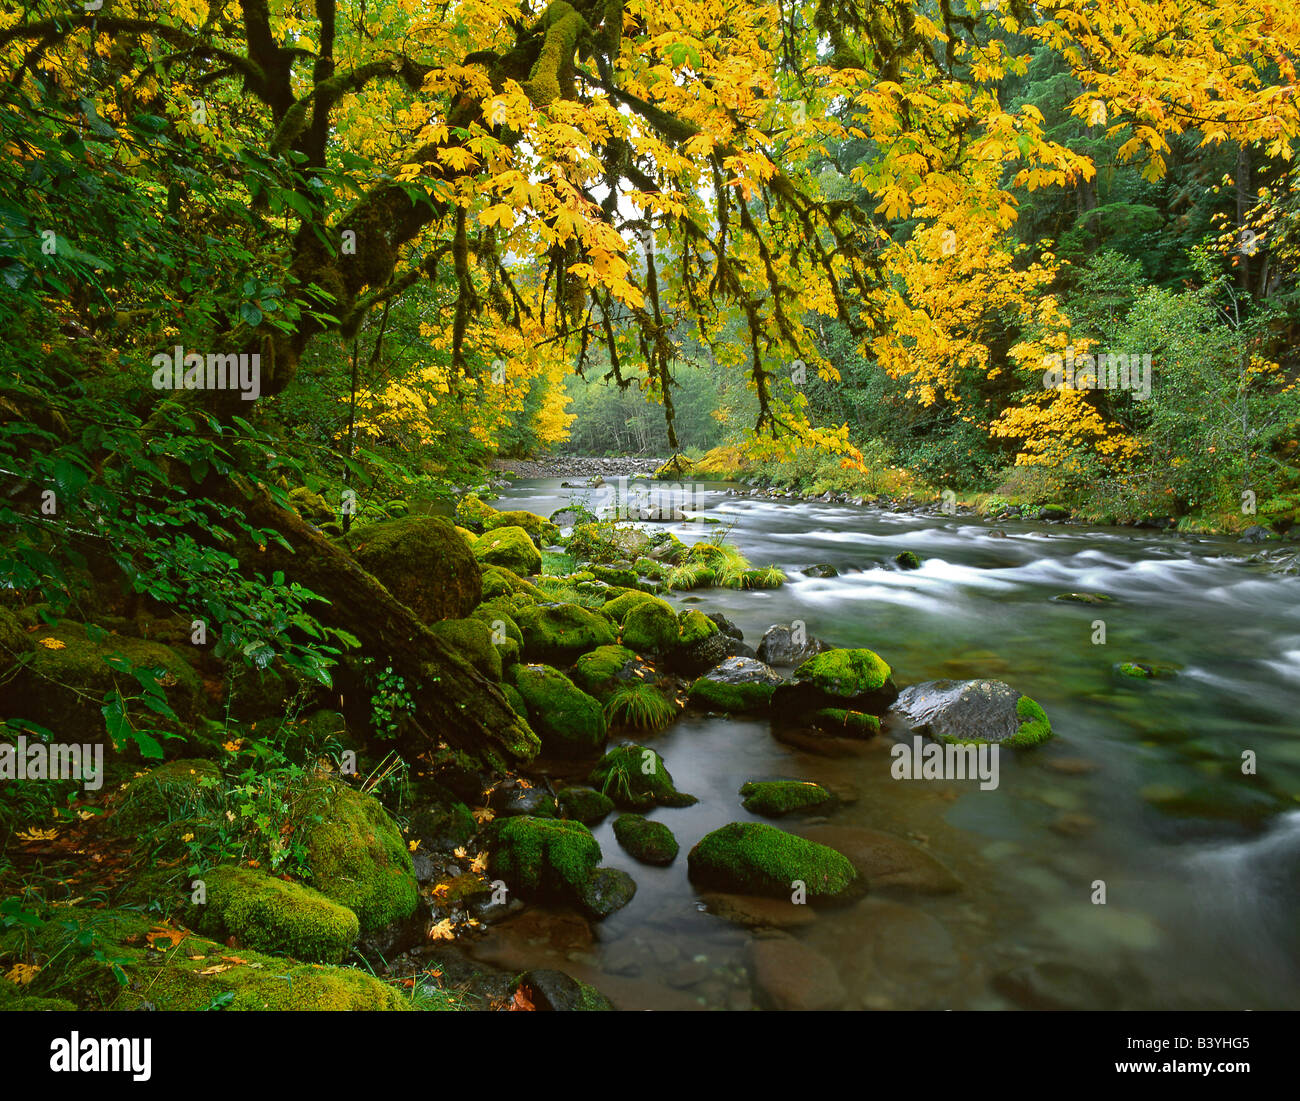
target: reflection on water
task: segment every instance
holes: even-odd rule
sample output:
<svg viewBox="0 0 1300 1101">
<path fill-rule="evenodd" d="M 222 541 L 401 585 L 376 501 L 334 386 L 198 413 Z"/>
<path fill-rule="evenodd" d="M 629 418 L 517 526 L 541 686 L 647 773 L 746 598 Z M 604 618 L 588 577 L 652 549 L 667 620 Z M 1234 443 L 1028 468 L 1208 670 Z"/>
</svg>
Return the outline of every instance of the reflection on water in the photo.
<svg viewBox="0 0 1300 1101">
<path fill-rule="evenodd" d="M 730 821 L 751 820 L 736 792 L 746 779 L 812 779 L 856 796 L 828 818 L 834 826 L 886 831 L 919 846 L 955 873 L 963 887 L 945 894 L 875 892 L 857 905 L 822 911 L 784 934 L 831 961 L 845 1008 L 1072 1006 L 1087 1008 L 1295 1008 L 1300 1005 L 1300 941 L 1295 916 L 1300 884 L 1300 811 L 1278 814 L 1300 794 L 1296 677 L 1300 670 L 1300 583 L 1247 563 L 1232 541 L 1072 526 L 989 525 L 960 518 L 910 516 L 840 505 L 731 496 L 713 486 L 702 514 L 715 517 L 756 565 L 778 564 L 791 578 L 783 589 L 759 592 L 708 590 L 669 598 L 730 616 L 754 646 L 768 625 L 797 619 L 831 645 L 871 647 L 891 662 L 900 686 L 939 677 L 1002 678 L 1044 704 L 1058 736 L 1036 752 L 1003 753 L 999 789 L 981 792 L 976 784 L 892 780 L 887 736 L 842 757 L 818 756 L 774 740 L 766 724 L 688 715 L 650 742 L 663 756 L 679 788 L 701 798 L 692 808 L 652 811 L 674 830 L 682 853 L 668 869 L 638 865 L 615 843 L 610 819 L 594 830 L 609 865 L 628 870 L 639 884 L 634 902 L 594 928 L 537 915 L 490 934 L 479 952 L 506 966 L 557 966 L 596 984 L 622 1007 L 749 1007 L 752 934 L 707 912 L 687 879 L 685 853 L 703 834 Z M 547 514 L 585 493 L 561 489 L 557 478 L 520 482 L 502 495 L 508 506 Z M 1180 667 L 1176 678 L 1137 682 L 1117 677 L 1113 666 L 1127 660 L 1154 660 Z M 723 528 L 696 522 L 665 525 L 688 542 L 711 537 Z M 1052 601 L 1066 591 L 1111 596 L 1102 606 Z M 893 570 L 890 558 L 911 549 L 925 560 L 917 571 Z M 838 568 L 840 577 L 812 580 L 799 571 L 821 562 Z M 1255 754 L 1257 776 L 1242 776 L 1242 752 Z M 1093 645 L 1096 620 L 1105 621 L 1106 644 Z M 817 820 L 780 822 L 797 833 Z"/>
</svg>

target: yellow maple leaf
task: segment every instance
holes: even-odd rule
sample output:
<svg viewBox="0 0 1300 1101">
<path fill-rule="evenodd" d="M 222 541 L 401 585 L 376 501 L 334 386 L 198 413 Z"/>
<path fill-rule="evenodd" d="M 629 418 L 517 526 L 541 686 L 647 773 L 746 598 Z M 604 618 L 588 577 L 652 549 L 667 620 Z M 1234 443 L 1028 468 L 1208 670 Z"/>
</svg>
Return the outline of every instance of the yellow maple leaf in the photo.
<svg viewBox="0 0 1300 1101">
<path fill-rule="evenodd" d="M 17 963 L 4 975 L 7 980 L 19 986 L 27 985 L 40 972 L 40 967 L 33 964 Z"/>
<path fill-rule="evenodd" d="M 455 936 L 451 919 L 445 918 L 430 928 L 429 935 L 429 939 L 438 940 L 442 939 L 453 940 Z"/>
<path fill-rule="evenodd" d="M 486 870 L 488 859 L 488 852 L 481 852 L 474 857 L 470 864 L 471 870 L 477 873 L 481 873 Z"/>
<path fill-rule="evenodd" d="M 408 848 L 411 853 L 415 853 L 419 849 L 421 842 L 420 838 L 415 840 L 408 841 Z"/>
</svg>

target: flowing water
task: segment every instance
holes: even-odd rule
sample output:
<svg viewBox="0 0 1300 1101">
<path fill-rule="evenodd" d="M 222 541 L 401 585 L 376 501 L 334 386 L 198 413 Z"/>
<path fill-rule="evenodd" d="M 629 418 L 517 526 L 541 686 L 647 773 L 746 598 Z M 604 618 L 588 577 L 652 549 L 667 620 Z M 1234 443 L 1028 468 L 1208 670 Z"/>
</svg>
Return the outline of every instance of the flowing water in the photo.
<svg viewBox="0 0 1300 1101">
<path fill-rule="evenodd" d="M 650 812 L 673 828 L 682 852 L 668 869 L 638 865 L 614 841 L 610 819 L 594 829 L 608 864 L 628 870 L 639 884 L 635 900 L 594 928 L 530 926 L 533 936 L 492 932 L 481 952 L 511 965 L 554 966 L 593 982 L 623 1008 L 748 1006 L 751 995 L 745 965 L 748 932 L 706 912 L 687 878 L 686 853 L 703 834 L 733 820 L 759 820 L 741 808 L 737 790 L 747 779 L 807 779 L 856 790 L 857 800 L 830 815 L 831 823 L 887 831 L 917 844 L 952 869 L 964 886 L 950 895 L 874 894 L 855 906 L 824 910 L 792 935 L 834 962 L 850 1008 L 991 1008 L 1060 1003 L 1086 1008 L 1300 1008 L 1300 724 L 1296 723 L 1300 663 L 1300 580 L 1269 573 L 1231 541 L 1072 525 L 997 524 L 825 503 L 738 496 L 715 484 L 696 509 L 730 527 L 728 536 L 756 565 L 777 564 L 790 578 L 780 590 L 746 592 L 716 589 L 669 595 L 670 602 L 730 616 L 754 647 L 768 625 L 798 620 L 829 645 L 874 648 L 891 664 L 899 687 L 931 679 L 988 677 L 1007 681 L 1044 705 L 1057 735 L 1043 748 L 1002 752 L 999 786 L 985 791 L 975 782 L 893 779 L 889 732 L 850 756 L 822 756 L 776 741 L 766 723 L 688 713 L 663 733 L 636 739 L 660 751 L 679 789 L 700 797 L 693 807 Z M 497 504 L 547 514 L 586 492 L 561 488 L 559 479 L 531 479 L 512 484 Z M 1161 661 L 1180 667 L 1176 677 L 1139 682 L 1115 674 L 1116 662 Z M 697 522 L 665 525 L 689 544 L 723 530 Z M 1105 594 L 1114 601 L 1100 606 L 1051 600 L 1065 591 Z M 888 563 L 902 549 L 922 556 L 921 569 L 901 572 Z M 799 571 L 824 562 L 841 571 L 835 578 L 811 579 Z M 1254 753 L 1256 775 L 1242 775 L 1244 751 Z"/>
</svg>

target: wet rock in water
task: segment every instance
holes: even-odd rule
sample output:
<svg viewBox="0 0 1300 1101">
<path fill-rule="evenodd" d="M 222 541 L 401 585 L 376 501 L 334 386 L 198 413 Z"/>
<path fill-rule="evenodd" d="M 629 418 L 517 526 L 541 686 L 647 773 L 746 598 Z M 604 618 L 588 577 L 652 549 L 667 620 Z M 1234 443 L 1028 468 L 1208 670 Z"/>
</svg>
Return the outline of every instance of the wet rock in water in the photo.
<svg viewBox="0 0 1300 1101">
<path fill-rule="evenodd" d="M 1258 544 L 1266 542 L 1276 537 L 1272 531 L 1260 525 L 1252 525 L 1243 532 L 1239 540 L 1240 542 L 1248 544 Z"/>
<path fill-rule="evenodd" d="M 493 875 L 502 879 L 511 891 L 525 897 L 554 898 L 575 901 L 580 899 L 601 858 L 600 846 L 585 825 L 570 820 L 524 817 L 496 819 L 487 832 L 490 846 L 490 866 Z"/>
<path fill-rule="evenodd" d="M 520 992 L 536 1011 L 612 1011 L 613 1007 L 609 1000 L 595 988 L 577 980 L 562 971 L 547 969 L 535 969 L 524 973 L 510 988 L 512 998 Z"/>
<path fill-rule="evenodd" d="M 921 568 L 921 561 L 920 557 L 910 550 L 901 552 L 893 557 L 893 561 L 901 570 L 915 570 Z"/>
<path fill-rule="evenodd" d="M 1111 981 L 1073 964 L 1061 961 L 1045 961 L 1019 967 L 995 976 L 991 984 L 998 993 L 1026 1010 L 1091 1010 L 1119 1008 L 1118 990 Z"/>
<path fill-rule="evenodd" d="M 961 890 L 961 883 L 953 873 L 938 860 L 922 848 L 904 839 L 882 831 L 856 827 L 832 825 L 798 826 L 799 834 L 809 840 L 832 848 L 846 857 L 872 890 L 892 889 L 912 891 L 923 894 L 945 894 Z"/>
<path fill-rule="evenodd" d="M 1113 603 L 1114 598 L 1104 594 L 1071 592 L 1059 594 L 1053 597 L 1053 601 L 1094 605 Z"/>
<path fill-rule="evenodd" d="M 738 641 L 743 641 L 743 632 L 735 623 L 726 616 L 720 613 L 706 613 L 723 634 Z"/>
<path fill-rule="evenodd" d="M 807 926 L 817 920 L 816 912 L 811 906 L 797 905 L 784 899 L 716 892 L 701 894 L 701 901 L 710 912 L 735 924 L 749 928 L 789 929 Z"/>
<path fill-rule="evenodd" d="M 493 787 L 488 796 L 487 805 L 499 817 L 525 815 L 543 818 L 553 818 L 558 816 L 558 803 L 544 788 L 520 784 L 518 780 L 507 780 Z"/>
<path fill-rule="evenodd" d="M 613 830 L 618 843 L 637 860 L 648 865 L 666 866 L 672 863 L 679 851 L 679 845 L 671 831 L 665 824 L 647 819 L 639 814 L 623 814 L 614 822 Z"/>
<path fill-rule="evenodd" d="M 815 578 L 833 578 L 839 576 L 839 572 L 833 565 L 827 564 L 817 564 L 805 568 L 801 571 L 804 575 Z"/>
<path fill-rule="evenodd" d="M 765 632 L 756 650 L 758 660 L 773 666 L 795 666 L 831 648 L 819 639 L 806 635 L 801 628 L 796 632 L 788 625 L 772 625 Z"/>
<path fill-rule="evenodd" d="M 529 721 L 540 739 L 545 752 L 555 756 L 574 758 L 594 753 L 604 741 L 606 734 L 606 721 L 600 704 L 573 684 L 564 674 L 547 665 L 516 665 L 510 670 L 514 684 L 527 705 Z"/>
<path fill-rule="evenodd" d="M 914 731 L 931 736 L 937 741 L 956 743 L 981 741 L 1017 747 L 1031 746 L 1046 740 L 1052 733 L 1049 719 L 1036 702 L 1004 682 L 985 680 L 958 681 L 938 680 L 909 687 L 899 694 L 889 713 Z"/>
<path fill-rule="evenodd" d="M 692 705 L 707 709 L 736 713 L 763 711 L 767 708 L 776 687 L 784 683 L 784 678 L 765 663 L 751 658 L 731 657 L 715 666 L 693 683 L 687 696 Z"/>
<path fill-rule="evenodd" d="M 713 667 L 725 659 L 732 653 L 736 640 L 723 633 L 711 618 L 696 610 L 687 610 L 679 618 L 680 632 L 676 647 L 669 658 L 672 667 L 688 675 L 697 675 Z"/>
<path fill-rule="evenodd" d="M 1069 518 L 1071 514 L 1069 509 L 1061 505 L 1053 504 L 1049 504 L 1044 506 L 1037 511 L 1037 519 L 1044 521 L 1061 521 Z"/>
<path fill-rule="evenodd" d="M 577 821 L 590 826 L 603 820 L 614 808 L 613 801 L 600 792 L 592 788 L 583 786 L 572 786 L 559 790 L 558 795 L 559 808 L 563 817 Z"/>
<path fill-rule="evenodd" d="M 1127 661 L 1116 664 L 1113 668 L 1117 675 L 1132 679 L 1145 679 L 1170 678 L 1176 676 L 1181 667 L 1171 663 L 1142 661 L 1142 662 Z"/>
<path fill-rule="evenodd" d="M 689 878 L 693 883 L 726 891 L 790 899 L 801 882 L 808 901 L 828 902 L 854 896 L 865 886 L 848 858 L 829 847 L 812 842 L 765 823 L 735 822 L 707 834 L 688 853 Z"/>
<path fill-rule="evenodd" d="M 942 923 L 922 910 L 890 900 L 868 897 L 856 906 L 852 916 L 861 932 L 863 948 L 858 961 L 869 973 L 895 986 L 904 1003 L 914 1006 L 931 1004 L 936 998 L 937 990 L 959 979 L 963 970 L 957 947 L 951 935 Z M 871 979 L 867 977 L 865 985 L 871 986 Z"/>
<path fill-rule="evenodd" d="M 898 695 L 890 667 L 879 655 L 868 649 L 828 649 L 799 665 L 795 670 L 793 683 L 780 686 L 773 692 L 772 711 L 784 721 L 808 722 L 814 713 L 828 708 L 862 712 L 873 715 L 882 714 Z"/>
<path fill-rule="evenodd" d="M 620 807 L 635 810 L 646 810 L 654 806 L 681 807 L 692 805 L 698 801 L 697 797 L 676 790 L 672 777 L 658 753 L 640 745 L 626 745 L 609 751 L 597 764 L 588 778 L 589 782 L 606 794 Z"/>
<path fill-rule="evenodd" d="M 816 1011 L 836 1009 L 842 1005 L 847 995 L 835 965 L 824 956 L 793 938 L 782 936 L 764 938 L 752 942 L 747 951 L 747 959 L 759 1003 L 776 1010 Z"/>
<path fill-rule="evenodd" d="M 857 738 L 872 738 L 880 732 L 881 725 L 878 717 L 861 711 L 855 711 L 842 708 L 822 708 L 813 713 L 811 724 L 814 729 L 831 736 Z"/>
<path fill-rule="evenodd" d="M 778 817 L 793 813 L 827 809 L 835 804 L 835 797 L 823 787 L 810 781 L 771 781 L 767 782 L 746 782 L 739 790 L 745 810 L 768 817 Z"/>
<path fill-rule="evenodd" d="M 591 917 L 600 920 L 630 903 L 636 892 L 636 883 L 629 874 L 619 869 L 609 868 L 599 868 L 591 876 L 584 888 L 580 899 L 583 910 Z"/>
</svg>

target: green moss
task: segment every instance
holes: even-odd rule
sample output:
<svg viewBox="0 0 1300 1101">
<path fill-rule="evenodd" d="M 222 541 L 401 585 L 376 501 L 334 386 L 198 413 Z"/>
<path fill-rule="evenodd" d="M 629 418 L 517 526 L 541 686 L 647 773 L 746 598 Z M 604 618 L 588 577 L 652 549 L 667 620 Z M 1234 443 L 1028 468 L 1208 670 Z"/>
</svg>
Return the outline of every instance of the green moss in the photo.
<svg viewBox="0 0 1300 1101">
<path fill-rule="evenodd" d="M 307 886 L 282 880 L 250 868 L 218 867 L 201 875 L 206 887 L 206 904 L 190 906 L 187 920 L 202 933 L 222 941 L 233 935 L 242 945 L 272 954 L 285 955 L 311 962 L 337 963 L 343 960 L 360 933 L 356 914 Z"/>
<path fill-rule="evenodd" d="M 697 610 L 691 609 L 682 613 L 679 619 L 680 629 L 679 643 L 683 646 L 691 646 L 704 641 L 719 633 L 719 628 L 708 616 Z"/>
<path fill-rule="evenodd" d="M 1051 724 L 1046 713 L 1040 705 L 1028 696 L 1021 696 L 1017 702 L 1016 708 L 1017 714 L 1022 720 L 1015 735 L 1006 740 L 1007 744 L 1017 747 L 1033 746 L 1045 741 L 1052 736 Z"/>
<path fill-rule="evenodd" d="M 497 510 L 483 502 L 476 494 L 467 494 L 457 502 L 455 510 L 455 523 L 474 532 L 481 532 L 485 529 L 488 522 L 498 515 Z"/>
<path fill-rule="evenodd" d="M 632 609 L 642 604 L 656 599 L 653 595 L 642 591 L 631 589 L 606 602 L 602 610 L 611 617 L 621 626 Z"/>
<path fill-rule="evenodd" d="M 653 750 L 636 744 L 616 748 L 607 753 L 595 767 L 589 777 L 589 782 L 613 799 L 617 806 L 643 811 L 655 805 L 675 807 L 687 806 L 699 802 L 695 796 L 678 792 L 662 758 Z"/>
<path fill-rule="evenodd" d="M 559 791 L 557 796 L 562 816 L 590 825 L 603 820 L 614 808 L 614 802 L 604 794 L 589 787 L 578 786 L 564 788 Z"/>
<path fill-rule="evenodd" d="M 503 879 L 511 890 L 527 896 L 578 900 L 602 857 L 600 846 L 585 825 L 571 820 L 519 816 L 495 821 L 491 831 L 490 868 L 493 875 Z"/>
<path fill-rule="evenodd" d="M 315 493 L 304 487 L 297 487 L 289 492 L 288 497 L 295 510 L 304 520 L 317 525 L 336 519 L 335 511 L 321 494 Z"/>
<path fill-rule="evenodd" d="M 304 826 L 302 839 L 308 849 L 312 885 L 330 899 L 356 912 L 362 933 L 371 933 L 410 916 L 418 905 L 418 892 L 409 851 L 397 828 L 378 801 L 335 780 L 316 780 L 304 795 L 304 810 L 315 819 Z"/>
<path fill-rule="evenodd" d="M 768 782 L 747 782 L 739 790 L 745 809 L 764 816 L 777 817 L 800 810 L 823 807 L 833 802 L 833 796 L 818 784 L 805 781 L 772 781 Z"/>
<path fill-rule="evenodd" d="M 850 698 L 878 690 L 886 684 L 892 672 L 888 664 L 872 650 L 860 649 L 832 649 L 816 655 L 802 663 L 795 671 L 795 680 L 813 685 L 832 697 Z"/>
<path fill-rule="evenodd" d="M 131 781 L 121 795 L 112 819 L 113 827 L 120 833 L 137 834 L 152 826 L 178 819 L 219 816 L 224 806 L 223 774 L 214 762 L 200 759 L 180 759 L 157 767 Z"/>
<path fill-rule="evenodd" d="M 844 856 L 833 849 L 795 836 L 765 823 L 735 822 L 707 834 L 688 854 L 689 875 L 692 882 L 724 890 L 775 897 L 789 898 L 795 889 L 793 883 L 803 882 L 809 902 L 830 900 L 860 891 L 861 883 L 853 866 Z"/>
<path fill-rule="evenodd" d="M 818 729 L 828 733 L 851 737 L 868 738 L 880 733 L 881 723 L 879 718 L 864 712 L 835 708 L 824 708 L 816 711 L 813 717 L 813 725 Z"/>
<path fill-rule="evenodd" d="M 63 1012 L 72 1011 L 77 1008 L 74 1003 L 64 998 L 35 996 L 25 993 L 25 988 L 0 977 L 0 1012 L 41 1012 L 46 1011 Z"/>
<path fill-rule="evenodd" d="M 479 538 L 472 549 L 472 554 L 481 564 L 502 566 L 518 574 L 535 575 L 540 573 L 542 561 L 540 552 L 524 529 L 517 526 L 507 526 L 494 529 Z"/>
<path fill-rule="evenodd" d="M 615 630 L 609 619 L 602 614 L 572 603 L 523 607 L 516 614 L 516 621 L 523 637 L 524 655 L 528 660 L 568 664 L 583 653 L 616 642 Z"/>
<path fill-rule="evenodd" d="M 352 551 L 358 563 L 381 583 L 389 592 L 426 622 L 466 617 L 482 599 L 482 575 L 474 554 L 447 520 L 429 516 L 411 516 L 379 521 L 365 526 L 351 541 Z"/>
<path fill-rule="evenodd" d="M 157 926 L 155 920 L 130 911 L 65 911 L 35 932 L 33 945 L 35 961 L 43 966 L 28 989 L 33 997 L 66 997 L 82 1009 L 200 1011 L 218 1008 L 233 1010 L 388 1011 L 409 1009 L 410 1003 L 399 990 L 355 968 L 296 963 L 249 948 L 233 949 L 195 933 L 172 945 L 167 939 L 150 943 L 146 935 Z M 117 966 L 125 983 L 119 983 L 113 966 Z"/>
<path fill-rule="evenodd" d="M 908 570 L 912 570 L 919 569 L 921 565 L 921 560 L 913 551 L 904 551 L 894 556 L 894 561 L 901 569 Z"/>
<path fill-rule="evenodd" d="M 179 652 L 159 643 L 122 635 L 111 635 L 92 642 L 85 625 L 61 620 L 55 627 L 43 626 L 28 636 L 33 648 L 27 663 L 7 688 L 8 699 L 22 709 L 10 715 L 42 724 L 66 741 L 105 743 L 109 741 L 101 708 L 103 697 L 117 686 L 127 698 L 139 694 L 140 687 L 135 675 L 115 669 L 108 662 L 119 655 L 133 666 L 153 671 L 175 715 L 175 720 L 140 709 L 148 718 L 142 723 L 175 733 L 188 733 L 203 710 L 202 685 L 198 675 Z"/>
<path fill-rule="evenodd" d="M 483 578 L 482 593 L 484 601 L 497 598 L 508 598 L 515 609 L 530 603 L 546 599 L 546 594 L 534 584 L 521 577 L 512 570 L 502 565 L 483 566 Z"/>
<path fill-rule="evenodd" d="M 503 632 L 503 642 L 495 643 L 492 625 L 476 615 L 472 618 L 443 620 L 429 625 L 431 632 L 441 638 L 467 662 L 490 679 L 496 681 L 501 680 L 503 668 L 503 646 L 513 644 L 517 658 L 518 643 L 512 643 L 507 630 Z"/>
<path fill-rule="evenodd" d="M 7 659 L 18 655 L 32 649 L 33 643 L 17 617 L 7 608 L 0 605 L 0 662 L 7 663 Z"/>
<path fill-rule="evenodd" d="M 632 662 L 636 661 L 636 656 L 631 650 L 619 645 L 604 645 L 582 655 L 575 664 L 573 678 L 576 684 L 594 698 L 604 701 L 619 687 L 625 683 L 617 675 Z"/>
<path fill-rule="evenodd" d="M 649 655 L 665 654 L 676 646 L 680 628 L 676 614 L 666 602 L 653 597 L 646 601 L 638 604 L 627 613 L 623 623 L 622 644 L 640 654 Z"/>
<path fill-rule="evenodd" d="M 628 568 L 596 565 L 592 567 L 591 572 L 596 579 L 611 585 L 631 588 L 637 585 L 639 578 L 635 570 Z"/>
<path fill-rule="evenodd" d="M 717 572 L 711 567 L 701 562 L 687 560 L 673 567 L 665 576 L 664 585 L 669 590 L 689 591 L 713 586 L 718 580 Z"/>
<path fill-rule="evenodd" d="M 458 526 L 454 529 L 465 541 L 468 547 L 472 548 L 477 541 L 479 535 L 465 527 Z"/>
<path fill-rule="evenodd" d="M 666 866 L 672 863 L 679 851 L 679 845 L 669 828 L 662 823 L 650 820 L 638 814 L 623 814 L 614 822 L 613 831 L 618 842 L 627 852 L 640 862 L 657 866 Z"/>
<path fill-rule="evenodd" d="M 756 683 L 729 684 L 711 680 L 706 677 L 698 678 L 692 685 L 688 693 L 688 703 L 700 709 L 739 713 L 764 711 L 770 704 L 775 685 Z"/>
<path fill-rule="evenodd" d="M 530 723 L 540 738 L 544 749 L 548 754 L 570 758 L 593 754 L 605 739 L 606 723 L 600 704 L 577 687 L 564 674 L 547 665 L 521 664 L 514 667 L 511 672 L 514 684 L 527 706 Z"/>
<path fill-rule="evenodd" d="M 528 511 L 498 511 L 485 521 L 485 530 L 490 531 L 503 527 L 515 526 L 524 530 L 532 541 L 538 545 L 553 544 L 559 541 L 560 535 L 559 527 L 544 517 Z"/>
</svg>

